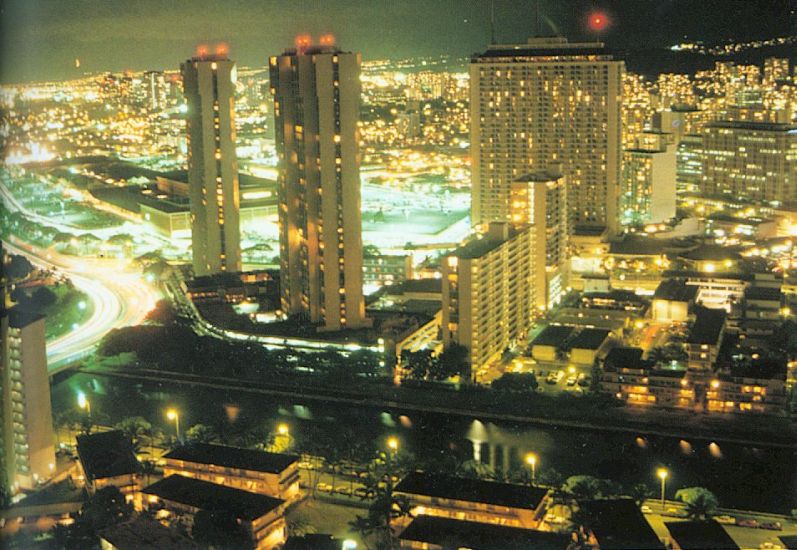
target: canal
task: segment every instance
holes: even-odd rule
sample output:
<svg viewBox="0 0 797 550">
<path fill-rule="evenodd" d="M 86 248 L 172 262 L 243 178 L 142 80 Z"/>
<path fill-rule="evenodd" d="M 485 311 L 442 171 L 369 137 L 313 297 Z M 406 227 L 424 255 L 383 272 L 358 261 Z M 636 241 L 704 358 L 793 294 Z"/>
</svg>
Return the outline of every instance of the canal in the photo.
<svg viewBox="0 0 797 550">
<path fill-rule="evenodd" d="M 553 468 L 564 476 L 583 474 L 615 480 L 627 487 L 637 483 L 647 483 L 653 491 L 658 491 L 657 468 L 668 467 L 667 496 L 672 499 L 676 490 L 683 487 L 704 486 L 717 495 L 721 506 L 751 510 L 787 513 L 797 506 L 797 453 L 791 449 L 754 447 L 727 443 L 647 436 L 565 428 L 537 427 L 532 425 L 491 422 L 437 414 L 406 415 L 379 409 L 295 401 L 237 392 L 233 395 L 223 390 L 124 380 L 76 373 L 53 387 L 53 414 L 77 408 L 76 397 L 82 390 L 87 396 L 98 423 L 111 424 L 129 416 L 142 416 L 166 432 L 175 428 L 165 417 L 165 409 L 172 407 L 179 411 L 182 431 L 196 424 L 207 424 L 232 436 L 249 432 L 266 434 L 283 421 L 290 426 L 291 434 L 300 444 L 303 437 L 318 437 L 319 432 L 330 438 L 349 431 L 360 442 L 372 445 L 374 451 L 390 436 L 398 437 L 403 447 L 423 463 L 442 463 L 476 459 L 489 464 L 499 473 L 521 467 L 526 454 L 533 451 L 538 457 L 537 472 L 543 476 L 546 469 Z"/>
</svg>

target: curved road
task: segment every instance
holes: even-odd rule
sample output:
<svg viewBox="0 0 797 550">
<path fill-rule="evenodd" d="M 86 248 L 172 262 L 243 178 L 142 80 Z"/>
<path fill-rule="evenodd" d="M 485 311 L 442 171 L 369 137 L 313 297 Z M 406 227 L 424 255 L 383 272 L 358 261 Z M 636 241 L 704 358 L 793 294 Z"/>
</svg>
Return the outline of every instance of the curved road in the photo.
<svg viewBox="0 0 797 550">
<path fill-rule="evenodd" d="M 4 243 L 8 251 L 28 257 L 33 264 L 48 269 L 54 269 L 66 275 L 78 289 L 88 295 L 93 304 L 92 316 L 75 329 L 52 340 L 47 343 L 48 366 L 52 375 L 68 367 L 71 363 L 84 357 L 93 350 L 107 332 L 113 329 L 141 323 L 160 297 L 159 293 L 123 260 L 118 260 L 72 257 L 40 249 L 22 242 L 17 239 Z"/>
</svg>

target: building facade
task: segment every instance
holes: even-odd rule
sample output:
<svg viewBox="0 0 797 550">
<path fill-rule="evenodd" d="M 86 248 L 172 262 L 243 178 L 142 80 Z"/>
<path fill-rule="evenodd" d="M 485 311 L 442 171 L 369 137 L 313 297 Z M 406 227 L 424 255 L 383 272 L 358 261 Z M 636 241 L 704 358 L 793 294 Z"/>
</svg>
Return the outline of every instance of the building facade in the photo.
<svg viewBox="0 0 797 550">
<path fill-rule="evenodd" d="M 568 284 L 567 269 L 569 246 L 570 227 L 567 209 L 567 188 L 566 179 L 556 170 L 540 170 L 525 175 L 512 183 L 510 199 L 510 210 L 512 224 L 530 224 L 534 226 L 534 250 L 535 256 L 533 260 L 534 294 L 534 308 L 541 310 L 547 309 L 558 303 Z"/>
<path fill-rule="evenodd" d="M 23 312 L 16 307 L 6 311 L 0 314 L 1 347 L 0 384 L 2 404 L 2 432 L 0 436 L 3 454 L 2 464 L 6 478 L 5 482 L 11 490 L 30 489 L 51 476 L 55 467 L 55 454 L 50 387 L 47 366 L 44 317 Z"/>
<path fill-rule="evenodd" d="M 287 50 L 284 55 L 270 57 L 271 91 L 274 98 L 275 132 L 279 171 L 279 200 L 281 303 L 282 313 L 288 316 L 300 316 L 319 326 L 322 331 L 361 327 L 367 324 L 362 289 L 362 250 L 358 131 L 360 96 L 360 55 L 341 51 L 331 45 Z"/>
<path fill-rule="evenodd" d="M 468 242 L 443 260 L 442 332 L 444 344 L 456 343 L 469 349 L 470 363 L 474 371 L 499 357 L 507 346 L 523 338 L 531 327 L 534 311 L 534 286 L 533 271 L 535 231 L 533 226 L 512 226 L 507 223 L 493 222 L 483 237 Z"/>
<path fill-rule="evenodd" d="M 660 223 L 674 218 L 676 213 L 676 154 L 674 146 L 667 143 L 665 134 L 643 134 L 633 148 L 626 149 L 623 154 L 623 171 L 621 191 L 621 217 L 624 223 Z"/>
<path fill-rule="evenodd" d="M 706 125 L 703 135 L 703 171 L 701 183 L 701 192 L 710 195 L 728 195 L 745 199 L 763 201 L 791 202 L 797 200 L 797 126 L 782 123 L 742 121 L 719 121 Z"/>
<path fill-rule="evenodd" d="M 188 106 L 187 123 L 188 175 L 190 197 L 193 265 L 196 277 L 223 272 L 241 272 L 240 230 L 239 219 L 240 198 L 237 167 L 234 113 L 234 90 L 235 64 L 224 55 L 198 55 L 181 64 L 185 98 Z"/>
<path fill-rule="evenodd" d="M 476 225 L 508 220 L 511 183 L 526 173 L 560 163 L 568 184 L 568 205 L 574 226 L 606 227 L 613 232 L 617 227 L 617 208 L 621 163 L 621 104 L 624 63 L 606 52 L 601 43 L 569 43 L 565 38 L 535 38 L 522 45 L 492 45 L 487 51 L 472 58 L 470 63 L 471 109 L 470 139 L 472 160 L 472 223 Z"/>
</svg>

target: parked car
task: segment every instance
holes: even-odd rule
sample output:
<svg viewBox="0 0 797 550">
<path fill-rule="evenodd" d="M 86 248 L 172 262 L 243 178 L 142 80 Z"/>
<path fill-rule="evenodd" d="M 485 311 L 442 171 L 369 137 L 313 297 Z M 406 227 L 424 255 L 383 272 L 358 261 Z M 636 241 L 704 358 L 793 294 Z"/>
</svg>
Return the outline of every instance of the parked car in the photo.
<svg viewBox="0 0 797 550">
<path fill-rule="evenodd" d="M 351 494 L 350 488 L 347 486 L 342 485 L 335 487 L 333 492 L 336 494 L 342 494 L 340 495 L 350 496 Z"/>
<path fill-rule="evenodd" d="M 722 524 L 726 524 L 735 525 L 737 521 L 735 517 L 734 516 L 724 515 L 717 515 L 719 516 L 714 516 L 713 519 L 717 522 Z"/>
<path fill-rule="evenodd" d="M 768 522 L 762 523 L 758 526 L 762 529 L 775 530 L 779 531 L 782 530 L 782 525 L 780 522 L 776 521 L 774 522 Z"/>
<path fill-rule="evenodd" d="M 643 514 L 648 514 L 652 513 L 652 509 L 648 506 L 646 505 L 642 505 L 640 509 Z"/>
<path fill-rule="evenodd" d="M 566 385 L 570 387 L 575 386 L 577 381 L 576 377 L 574 376 L 570 376 L 566 381 Z"/>
<path fill-rule="evenodd" d="M 324 483 L 319 483 L 316 487 L 316 489 L 320 492 L 332 492 L 333 488 L 330 484 Z"/>
<path fill-rule="evenodd" d="M 361 498 L 370 498 L 373 496 L 369 490 L 364 487 L 358 487 L 353 490 L 353 495 L 358 497 Z"/>
<path fill-rule="evenodd" d="M 755 528 L 758 527 L 758 521 L 754 519 L 750 518 L 742 518 L 744 519 L 739 519 L 737 520 L 737 524 L 738 526 Z"/>
</svg>

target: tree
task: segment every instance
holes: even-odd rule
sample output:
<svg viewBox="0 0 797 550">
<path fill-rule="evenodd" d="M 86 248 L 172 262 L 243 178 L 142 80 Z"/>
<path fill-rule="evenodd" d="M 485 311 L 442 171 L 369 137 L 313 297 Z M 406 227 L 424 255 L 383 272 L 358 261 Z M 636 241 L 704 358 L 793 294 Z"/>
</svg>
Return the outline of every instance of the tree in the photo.
<svg viewBox="0 0 797 550">
<path fill-rule="evenodd" d="M 133 508 L 132 504 L 127 502 L 125 497 L 117 487 L 113 486 L 106 486 L 95 493 L 93 497 L 86 502 L 82 508 L 81 513 L 81 521 L 85 521 L 89 523 L 95 532 L 115 524 L 121 523 L 129 519 L 133 512 Z"/>
<path fill-rule="evenodd" d="M 514 392 L 532 392 L 536 390 L 539 384 L 534 373 L 517 373 L 505 372 L 501 377 L 494 380 L 491 384 L 492 388 L 499 391 Z"/>
<path fill-rule="evenodd" d="M 186 431 L 185 436 L 187 441 L 190 442 L 209 443 L 218 438 L 216 431 L 210 426 L 203 424 L 197 424 L 192 426 Z"/>
<path fill-rule="evenodd" d="M 439 380 L 444 380 L 456 375 L 469 376 L 470 366 L 467 360 L 468 352 L 467 347 L 454 343 L 447 346 L 438 357 L 437 365 L 430 374 L 432 379 Z"/>
<path fill-rule="evenodd" d="M 564 492 L 571 496 L 574 500 L 593 500 L 604 496 L 604 482 L 597 478 L 585 475 L 578 475 L 567 478 L 562 488 Z"/>
<path fill-rule="evenodd" d="M 228 549 L 251 548 L 252 540 L 248 531 L 234 514 L 225 510 L 200 510 L 195 514 L 193 523 L 192 536 L 195 541 L 204 547 L 215 549 Z"/>
<path fill-rule="evenodd" d="M 488 480 L 496 480 L 497 476 L 495 470 L 489 465 L 476 460 L 467 460 L 459 465 L 456 471 L 456 475 L 464 478 Z"/>
<path fill-rule="evenodd" d="M 655 365 L 664 364 L 667 360 L 667 355 L 663 347 L 658 346 L 651 349 L 648 354 L 648 360 L 652 361 Z"/>
<path fill-rule="evenodd" d="M 707 489 L 702 487 L 691 487 L 678 490 L 675 495 L 676 500 L 684 502 L 686 506 L 687 517 L 693 520 L 705 520 L 716 512 L 718 505 L 718 501 L 715 495 Z"/>
<path fill-rule="evenodd" d="M 34 268 L 30 261 L 25 256 L 17 255 L 11 255 L 8 263 L 5 267 L 6 271 L 6 275 L 9 279 L 14 280 L 24 279 L 26 277 L 32 272 Z"/>
<path fill-rule="evenodd" d="M 409 377 L 416 380 L 422 380 L 427 379 L 434 363 L 436 359 L 433 355 L 431 350 L 420 350 L 416 351 L 403 351 L 401 357 L 402 368 L 407 371 Z"/>
<path fill-rule="evenodd" d="M 126 418 L 116 424 L 115 427 L 125 433 L 132 441 L 134 449 L 138 450 L 141 446 L 143 437 L 151 433 L 152 427 L 151 423 L 142 417 L 138 416 Z"/>
</svg>

